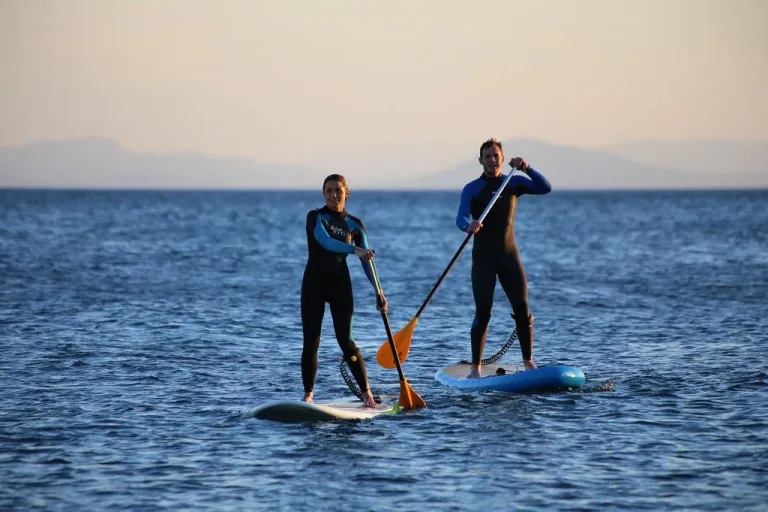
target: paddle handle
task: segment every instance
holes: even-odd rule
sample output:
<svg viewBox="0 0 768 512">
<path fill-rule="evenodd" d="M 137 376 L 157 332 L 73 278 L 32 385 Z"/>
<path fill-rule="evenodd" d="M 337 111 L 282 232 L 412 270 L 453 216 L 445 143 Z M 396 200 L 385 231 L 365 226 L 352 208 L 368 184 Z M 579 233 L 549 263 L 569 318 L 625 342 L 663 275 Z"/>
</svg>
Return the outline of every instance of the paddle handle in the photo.
<svg viewBox="0 0 768 512">
<path fill-rule="evenodd" d="M 396 367 L 398 372 L 399 378 L 402 383 L 405 379 L 395 344 L 389 321 L 386 312 L 380 311 L 387 335 L 388 340 L 393 356 Z M 369 264 L 374 278 L 373 280 L 378 302 L 383 304 L 383 294 L 374 262 L 369 259 Z"/>
<path fill-rule="evenodd" d="M 469 233 L 466 237 L 435 284 L 427 297 L 417 312 L 414 318 L 418 318 L 423 311 L 432 299 L 441 284 L 472 237 L 474 233 Z M 513 176 L 513 172 L 510 172 L 504 180 L 502 184 L 492 197 L 490 201 L 477 220 L 478 222 L 482 223 L 501 194 L 506 187 Z"/>
</svg>

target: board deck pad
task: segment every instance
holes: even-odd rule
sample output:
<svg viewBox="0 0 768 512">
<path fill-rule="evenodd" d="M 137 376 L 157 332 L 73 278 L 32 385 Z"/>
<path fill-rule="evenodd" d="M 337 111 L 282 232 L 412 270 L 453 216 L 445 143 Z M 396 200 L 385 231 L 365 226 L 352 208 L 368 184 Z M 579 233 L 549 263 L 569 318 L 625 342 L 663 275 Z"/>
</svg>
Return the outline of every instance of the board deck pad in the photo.
<svg viewBox="0 0 768 512">
<path fill-rule="evenodd" d="M 377 409 L 367 408 L 359 401 L 340 401 L 310 404 L 299 400 L 277 400 L 262 405 L 253 410 L 252 415 L 256 418 L 288 423 L 293 423 L 317 421 L 362 420 L 371 419 L 381 415 L 390 415 L 401 411 L 397 405 L 387 404 L 379 404 Z"/>
<path fill-rule="evenodd" d="M 484 378 L 501 375 L 512 374 L 525 371 L 525 367 L 521 365 L 503 364 L 490 364 L 481 366 L 480 378 Z M 449 376 L 456 379 L 462 379 L 467 378 L 471 369 L 471 365 L 466 363 L 458 363 L 442 369 L 444 373 Z"/>
</svg>

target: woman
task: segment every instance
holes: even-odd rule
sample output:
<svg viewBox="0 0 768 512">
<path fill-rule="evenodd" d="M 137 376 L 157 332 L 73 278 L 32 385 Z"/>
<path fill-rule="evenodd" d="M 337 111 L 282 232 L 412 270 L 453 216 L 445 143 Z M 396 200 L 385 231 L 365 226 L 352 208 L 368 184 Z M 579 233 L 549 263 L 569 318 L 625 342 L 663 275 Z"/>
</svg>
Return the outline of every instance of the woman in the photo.
<svg viewBox="0 0 768 512">
<path fill-rule="evenodd" d="M 354 254 L 361 259 L 365 272 L 373 285 L 374 279 L 368 263 L 374 256 L 374 251 L 369 248 L 363 223 L 357 218 L 347 213 L 344 208 L 349 192 L 346 180 L 342 175 L 332 174 L 323 181 L 323 193 L 326 203 L 324 207 L 310 211 L 307 216 L 306 229 L 309 255 L 302 282 L 301 307 L 303 333 L 302 372 L 304 391 L 303 401 L 312 403 L 322 322 L 325 310 L 325 303 L 329 303 L 336 337 L 345 359 L 362 392 L 365 407 L 375 408 L 376 404 L 371 392 L 362 355 L 352 338 L 353 294 L 349 271 L 346 260 L 348 254 Z M 382 303 L 377 305 L 377 309 L 387 312 L 386 298 Z"/>
</svg>

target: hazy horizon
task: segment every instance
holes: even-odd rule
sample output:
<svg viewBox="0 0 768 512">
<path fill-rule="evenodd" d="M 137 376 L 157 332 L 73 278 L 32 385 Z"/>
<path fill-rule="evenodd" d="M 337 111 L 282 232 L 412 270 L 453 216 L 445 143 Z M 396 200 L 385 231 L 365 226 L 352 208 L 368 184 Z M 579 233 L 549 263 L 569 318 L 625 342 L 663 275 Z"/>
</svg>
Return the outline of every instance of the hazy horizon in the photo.
<svg viewBox="0 0 768 512">
<path fill-rule="evenodd" d="M 137 152 L 105 137 L 36 142 L 16 147 L 0 147 L 0 188 L 157 189 L 230 189 L 294 189 L 315 190 L 324 177 L 340 169 L 256 161 L 240 158 L 218 158 L 200 153 L 175 153 Z M 680 143 L 645 140 L 598 150 L 589 150 L 532 139 L 503 140 L 505 148 L 515 148 L 549 178 L 554 188 L 571 190 L 768 188 L 768 144 L 711 140 L 704 142 Z M 373 173 L 366 167 L 349 168 L 343 171 L 354 189 L 428 190 L 451 189 L 458 190 L 468 181 L 477 176 L 481 168 L 476 158 L 470 157 L 443 168 L 427 168 L 405 175 L 401 173 Z"/>
<path fill-rule="evenodd" d="M 676 142 L 701 140 L 768 141 L 768 31 L 768 3 L 760 0 L 659 0 L 616 2 L 605 0 L 523 2 L 495 0 L 473 3 L 431 0 L 364 3 L 348 0 L 321 3 L 304 0 L 279 2 L 135 1 L 126 0 L 49 2 L 7 0 L 0 2 L 0 146 L 18 146 L 41 140 L 104 137 L 134 151 L 148 153 L 191 153 L 339 170 L 364 167 L 369 173 L 405 176 L 418 170 L 447 168 L 473 157 L 484 139 L 534 139 L 571 147 L 597 149 L 648 140 Z"/>
</svg>

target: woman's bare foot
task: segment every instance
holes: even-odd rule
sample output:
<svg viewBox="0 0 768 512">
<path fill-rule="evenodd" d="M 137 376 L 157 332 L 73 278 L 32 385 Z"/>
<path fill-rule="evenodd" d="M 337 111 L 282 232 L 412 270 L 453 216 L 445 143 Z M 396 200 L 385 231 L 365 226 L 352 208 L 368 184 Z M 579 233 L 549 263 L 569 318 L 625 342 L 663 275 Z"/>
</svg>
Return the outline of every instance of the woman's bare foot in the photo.
<svg viewBox="0 0 768 512">
<path fill-rule="evenodd" d="M 533 359 L 529 360 L 525 360 L 523 361 L 525 369 L 528 370 L 533 370 L 537 369 L 537 367 L 533 360 Z"/>
<path fill-rule="evenodd" d="M 363 393 L 363 397 L 364 406 L 368 408 L 371 408 L 376 409 L 377 405 L 374 399 L 370 390 L 370 389 Z"/>
<path fill-rule="evenodd" d="M 314 403 L 313 398 L 313 392 L 307 392 L 309 393 L 305 393 L 304 397 L 302 399 L 303 402 L 310 403 Z"/>
<path fill-rule="evenodd" d="M 471 379 L 480 378 L 481 376 L 481 365 L 476 365 L 472 364 L 471 367 L 470 372 L 467 378 Z"/>
</svg>

